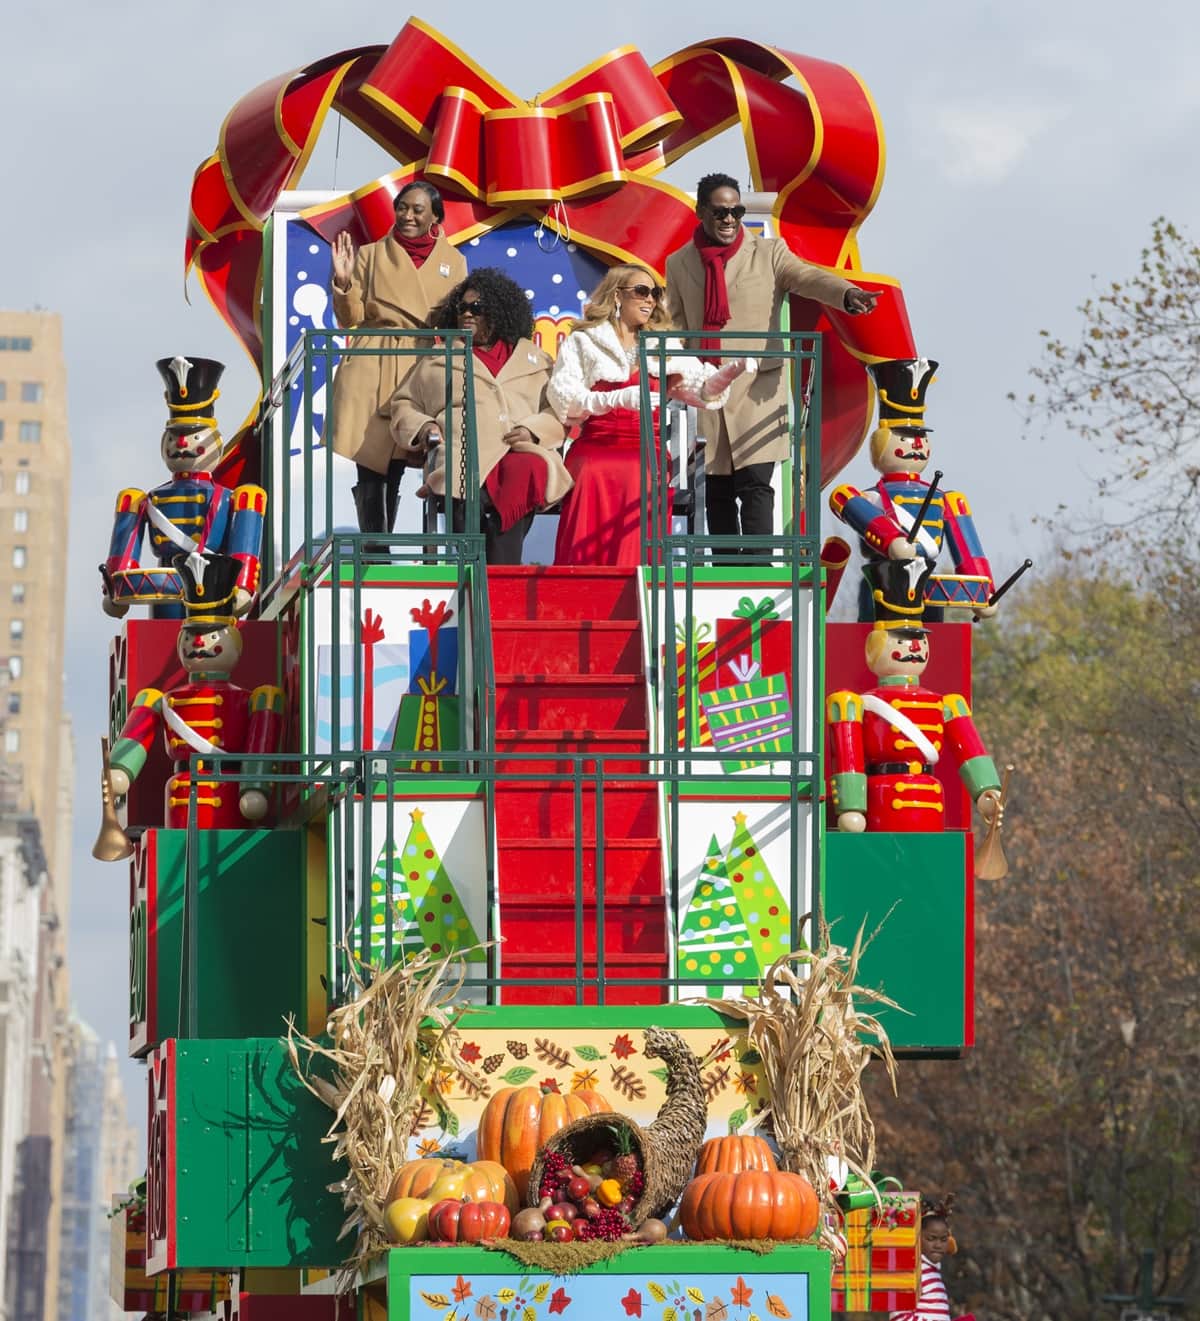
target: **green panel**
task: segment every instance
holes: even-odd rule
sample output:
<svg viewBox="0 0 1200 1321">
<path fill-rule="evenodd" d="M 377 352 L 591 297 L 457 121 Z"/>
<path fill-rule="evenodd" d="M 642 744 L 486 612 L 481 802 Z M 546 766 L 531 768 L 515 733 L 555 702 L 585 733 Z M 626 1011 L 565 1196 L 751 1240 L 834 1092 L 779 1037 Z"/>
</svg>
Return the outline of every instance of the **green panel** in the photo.
<svg viewBox="0 0 1200 1321">
<path fill-rule="evenodd" d="M 965 1025 L 972 1021 L 967 946 L 975 937 L 966 927 L 969 917 L 965 835 L 959 832 L 845 834 L 831 830 L 825 834 L 826 913 L 836 942 L 849 945 L 862 923 L 868 936 L 879 928 L 861 962 L 860 979 L 864 985 L 883 990 L 909 1013 L 884 1010 L 880 1015 L 896 1049 L 913 1052 L 960 1052 L 968 1043 Z"/>
<path fill-rule="evenodd" d="M 332 1114 L 304 1089 L 291 1068 L 284 1043 L 278 1040 L 179 1041 L 176 1046 L 174 1179 L 176 1214 L 176 1262 L 183 1269 L 335 1267 L 346 1256 L 349 1240 L 336 1241 L 344 1217 L 339 1197 L 326 1190 L 342 1173 L 330 1160 L 331 1146 L 322 1142 Z"/>
<path fill-rule="evenodd" d="M 298 830 L 215 830 L 198 832 L 200 895 L 199 904 L 198 1037 L 258 1037 L 279 1034 L 288 1013 L 304 1022 L 305 986 L 306 896 L 304 834 Z M 151 916 L 151 940 L 157 941 L 157 970 L 148 994 L 154 997 L 155 1016 L 148 1022 L 156 1041 L 177 1035 L 179 1022 L 180 962 L 183 939 L 183 905 L 187 849 L 187 830 L 156 830 L 157 903 Z"/>
<path fill-rule="evenodd" d="M 505 1309 L 513 1320 L 526 1315 L 540 1321 L 559 1315 L 565 1321 L 616 1321 L 625 1315 L 657 1320 L 673 1308 L 678 1321 L 705 1316 L 714 1303 L 723 1304 L 729 1321 L 747 1321 L 750 1316 L 788 1315 L 799 1321 L 830 1321 L 830 1255 L 814 1246 L 783 1244 L 766 1254 L 707 1244 L 668 1243 L 625 1253 L 565 1277 L 533 1272 L 503 1252 L 474 1247 L 416 1247 L 389 1251 L 387 1262 L 388 1321 L 436 1321 L 453 1316 L 505 1315 L 500 1309 L 477 1311 L 481 1299 L 493 1298 L 497 1285 L 517 1290 L 525 1307 Z M 622 1310 L 613 1305 L 621 1293 L 630 1299 Z M 773 1309 L 768 1295 L 782 1303 L 786 1311 Z"/>
</svg>

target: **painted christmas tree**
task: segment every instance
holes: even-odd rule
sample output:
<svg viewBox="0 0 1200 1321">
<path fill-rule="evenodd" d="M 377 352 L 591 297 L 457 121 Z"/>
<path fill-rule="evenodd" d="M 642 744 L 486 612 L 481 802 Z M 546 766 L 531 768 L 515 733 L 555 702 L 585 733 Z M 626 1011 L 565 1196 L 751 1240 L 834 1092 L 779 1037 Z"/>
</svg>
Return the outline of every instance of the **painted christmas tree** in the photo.
<svg viewBox="0 0 1200 1321">
<path fill-rule="evenodd" d="M 411 880 L 403 865 L 403 853 L 393 843 L 384 843 L 370 880 L 369 934 L 366 958 L 373 965 L 388 957 L 388 911 L 391 910 L 390 948 L 392 952 L 391 962 L 407 958 L 421 951 L 424 945 L 416 916 L 418 898 L 424 896 L 426 885 L 421 879 Z"/>
<path fill-rule="evenodd" d="M 763 972 L 779 958 L 791 951 L 791 931 L 790 908 L 747 826 L 747 815 L 740 811 L 734 816 L 735 830 L 726 859 L 726 871 L 757 960 Z"/>
<path fill-rule="evenodd" d="M 442 956 L 457 949 L 472 949 L 466 957 L 468 962 L 483 962 L 486 952 L 478 948 L 479 938 L 423 822 L 424 812 L 415 807 L 410 814 L 413 823 L 400 855 L 403 873 L 416 902 L 415 921 L 424 945 L 434 955 Z"/>
<path fill-rule="evenodd" d="M 680 931 L 678 961 L 681 977 L 693 974 L 708 982 L 756 981 L 760 972 L 758 961 L 735 897 L 717 839 L 713 836 L 692 900 L 684 915 Z"/>
</svg>

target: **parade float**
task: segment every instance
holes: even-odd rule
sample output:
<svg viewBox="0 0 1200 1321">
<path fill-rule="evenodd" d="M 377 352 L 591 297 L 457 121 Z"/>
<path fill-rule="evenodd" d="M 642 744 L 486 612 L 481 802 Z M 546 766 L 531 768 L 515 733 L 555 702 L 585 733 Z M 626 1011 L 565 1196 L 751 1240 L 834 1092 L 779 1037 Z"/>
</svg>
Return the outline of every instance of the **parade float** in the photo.
<svg viewBox="0 0 1200 1321">
<path fill-rule="evenodd" d="M 922 480 L 925 394 L 934 366 L 917 357 L 897 281 L 863 272 L 857 238 L 883 183 L 883 134 L 867 89 L 848 68 L 738 38 L 699 43 L 652 64 L 623 46 L 526 100 L 427 25 L 412 19 L 390 45 L 342 52 L 266 83 L 234 105 L 193 187 L 186 262 L 261 373 L 262 399 L 233 441 L 222 443 L 214 415 L 220 364 L 174 352 L 158 364 L 168 401 L 165 486 L 121 491 L 103 581 L 104 609 L 124 622 L 112 643 L 101 856 L 130 866 L 130 1052 L 148 1065 L 146 1194 L 120 1211 L 114 1297 L 129 1310 L 265 1318 L 661 1317 L 735 1321 L 912 1306 L 918 1285 L 918 1195 L 878 1177 L 861 1073 L 916 1054 L 959 1055 L 973 1045 L 972 797 L 991 819 L 987 865 L 998 861 L 1000 785 L 969 711 L 971 628 L 997 595 L 964 500 Z M 432 498 L 390 536 L 347 531 L 349 475 L 329 455 L 336 363 L 398 351 L 337 328 L 330 309 L 331 242 L 345 230 L 361 245 L 388 232 L 394 196 L 416 177 L 444 190 L 446 235 L 469 262 L 509 270 L 532 302 L 539 345 L 552 355 L 607 264 L 628 259 L 657 273 L 693 232 L 693 199 L 660 179 L 662 169 L 733 123 L 744 133 L 760 232 L 881 296 L 872 315 L 856 318 L 792 297 L 782 352 L 791 378 L 793 459 L 780 467 L 776 532 L 741 558 L 699 521 L 705 463 L 688 408 L 672 406 L 667 444 L 644 437 L 641 568 L 485 567 L 481 534 L 451 532 Z M 838 486 L 832 508 L 864 540 L 868 612 L 862 623 L 826 623 L 849 547 L 819 538 L 823 496 L 871 431 L 878 385 L 884 438 L 917 437 L 898 465 L 884 454 L 880 495 Z M 397 168 L 344 196 L 296 191 L 328 112 L 345 116 L 388 152 Z M 473 399 L 448 399 L 451 449 L 471 471 Z M 416 351 L 450 362 L 470 345 L 429 335 Z M 954 572 L 934 574 L 944 538 Z M 927 598 L 946 618 L 921 627 Z M 666 350 L 648 334 L 640 363 Z M 479 522 L 470 481 L 465 527 Z"/>
</svg>

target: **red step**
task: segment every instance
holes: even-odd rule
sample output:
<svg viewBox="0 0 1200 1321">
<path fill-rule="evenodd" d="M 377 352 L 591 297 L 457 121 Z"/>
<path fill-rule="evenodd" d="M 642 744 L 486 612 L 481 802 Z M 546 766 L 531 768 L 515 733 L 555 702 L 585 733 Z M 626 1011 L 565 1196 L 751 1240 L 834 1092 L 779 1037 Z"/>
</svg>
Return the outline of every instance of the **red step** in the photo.
<svg viewBox="0 0 1200 1321">
<path fill-rule="evenodd" d="M 520 902 L 532 897 L 543 903 L 573 903 L 576 891 L 576 852 L 572 839 L 523 838 L 506 836 L 498 851 L 498 880 L 501 903 Z M 660 838 L 622 838 L 609 835 L 604 842 L 604 890 L 606 902 L 633 901 L 648 903 L 663 901 L 663 858 Z M 584 838 L 579 859 L 584 899 L 595 900 L 596 891 L 597 856 L 595 839 Z"/>
<path fill-rule="evenodd" d="M 493 618 L 491 626 L 495 672 L 513 675 L 644 675 L 640 626 L 636 620 L 526 620 Z"/>
<path fill-rule="evenodd" d="M 552 906 L 532 898 L 523 903 L 509 902 L 501 895 L 505 945 L 514 944 L 522 956 L 568 963 L 573 961 L 576 945 L 575 906 L 569 903 Z M 661 958 L 666 942 L 665 908 L 661 901 L 657 905 L 637 904 L 606 904 L 604 911 L 605 958 L 625 959 L 633 955 Z M 595 959 L 598 926 L 597 911 L 595 904 L 584 904 L 582 914 L 584 959 Z"/>
<path fill-rule="evenodd" d="M 514 729 L 525 728 L 545 733 L 553 731 L 592 728 L 611 730 L 645 730 L 647 725 L 645 680 L 638 676 L 587 675 L 510 675 L 496 676 L 496 719 L 500 728 Z"/>
<path fill-rule="evenodd" d="M 624 955 L 606 952 L 603 974 L 606 1004 L 623 1005 L 655 1005 L 668 1002 L 668 987 L 647 984 L 647 979 L 668 976 L 666 955 Z M 502 953 L 501 969 L 504 977 L 557 978 L 565 984 L 558 986 L 526 986 L 507 988 L 503 993 L 504 1002 L 510 1004 L 571 1005 L 577 1002 L 573 980 L 577 972 L 573 961 L 548 962 L 543 955 L 530 956 Z M 595 987 L 586 987 L 583 993 L 582 1004 L 593 1005 L 600 1001 Z M 585 960 L 582 974 L 589 979 L 596 979 L 596 964 Z"/>
<path fill-rule="evenodd" d="M 561 781 L 509 781 L 498 784 L 495 799 L 495 820 L 497 836 L 503 839 L 537 837 L 545 841 L 574 839 L 574 787 Z M 644 782 L 605 780 L 602 798 L 602 819 L 607 839 L 658 837 L 659 829 L 659 798 L 655 786 Z M 584 785 L 581 799 L 582 829 L 593 838 L 596 826 L 596 791 L 593 785 Z"/>
<path fill-rule="evenodd" d="M 497 769 L 500 774 L 570 774 L 575 769 L 574 756 L 583 756 L 582 769 L 587 775 L 595 772 L 598 758 L 603 758 L 606 773 L 617 775 L 645 773 L 649 748 L 649 733 L 640 730 L 570 729 L 559 730 L 507 729 L 498 726 L 496 734 L 496 752 L 517 751 L 533 755 L 520 758 L 498 758 Z"/>
<path fill-rule="evenodd" d="M 638 574 L 636 569 L 516 566 L 488 568 L 488 588 L 492 620 L 553 621 L 575 620 L 598 621 L 619 619 L 634 621 L 640 618 Z"/>
</svg>

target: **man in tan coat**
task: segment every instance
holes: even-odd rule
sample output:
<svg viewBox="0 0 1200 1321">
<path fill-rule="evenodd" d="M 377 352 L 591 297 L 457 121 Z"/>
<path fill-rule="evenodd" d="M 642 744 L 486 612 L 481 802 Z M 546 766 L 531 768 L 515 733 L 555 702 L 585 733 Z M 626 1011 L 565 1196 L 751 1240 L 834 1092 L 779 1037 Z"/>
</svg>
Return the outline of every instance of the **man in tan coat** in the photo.
<svg viewBox="0 0 1200 1321">
<path fill-rule="evenodd" d="M 436 187 L 421 181 L 409 184 L 394 198 L 395 226 L 383 239 L 356 250 L 348 232 L 339 233 L 333 247 L 332 302 L 339 326 L 349 328 L 368 327 L 401 331 L 427 327 L 430 313 L 467 274 L 467 262 L 440 232 L 445 208 Z M 394 527 L 405 456 L 395 454 L 386 409 L 395 388 L 417 359 L 412 355 L 386 354 L 369 350 L 433 347 L 432 342 L 401 334 L 350 337 L 347 347 L 368 352 L 344 356 L 334 376 L 332 422 L 334 452 L 356 462 L 359 477 L 353 492 L 361 532 L 390 533 Z"/>
<path fill-rule="evenodd" d="M 730 397 L 722 411 L 700 413 L 699 428 L 707 443 L 705 459 L 707 529 L 711 535 L 771 535 L 774 530 L 774 492 L 771 484 L 775 463 L 790 457 L 788 414 L 790 384 L 784 358 L 770 356 L 784 351 L 778 336 L 783 295 L 792 293 L 853 314 L 871 312 L 878 296 L 795 256 L 782 240 L 758 238 L 745 231 L 741 222 L 745 213 L 737 181 L 726 174 L 711 174 L 698 181 L 696 213 L 700 222 L 692 241 L 671 255 L 666 262 L 667 309 L 676 328 L 714 334 L 703 346 L 732 355 L 759 356 L 759 372 L 742 376 L 733 384 Z M 762 340 L 718 340 L 720 331 L 767 331 Z"/>
</svg>

